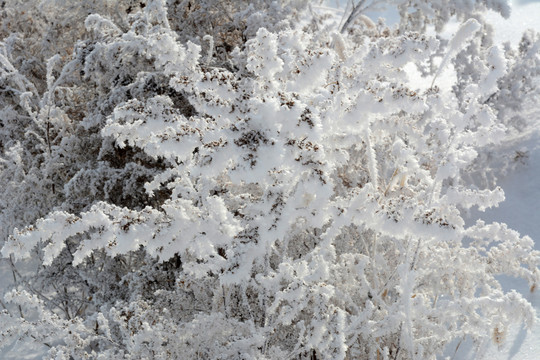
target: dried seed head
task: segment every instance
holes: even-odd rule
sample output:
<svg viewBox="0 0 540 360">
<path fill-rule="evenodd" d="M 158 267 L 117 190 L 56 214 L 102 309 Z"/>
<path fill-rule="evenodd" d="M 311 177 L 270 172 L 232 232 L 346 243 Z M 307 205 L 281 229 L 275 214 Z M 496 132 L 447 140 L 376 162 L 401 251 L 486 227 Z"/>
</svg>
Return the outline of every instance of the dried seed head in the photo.
<svg viewBox="0 0 540 360">
<path fill-rule="evenodd" d="M 500 324 L 494 328 L 492 336 L 492 339 L 495 344 L 500 345 L 504 342 L 506 334 L 506 332 L 502 325 Z"/>
</svg>

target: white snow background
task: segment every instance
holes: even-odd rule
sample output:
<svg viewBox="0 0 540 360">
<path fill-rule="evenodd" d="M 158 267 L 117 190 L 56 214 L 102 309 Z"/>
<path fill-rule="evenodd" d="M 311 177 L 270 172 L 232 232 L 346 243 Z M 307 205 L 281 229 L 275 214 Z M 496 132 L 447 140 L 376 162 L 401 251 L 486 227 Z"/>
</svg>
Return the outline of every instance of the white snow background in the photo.
<svg viewBox="0 0 540 360">
<path fill-rule="evenodd" d="M 470 212 L 468 220 L 471 225 L 479 216 L 487 222 L 504 222 L 511 228 L 518 231 L 523 235 L 529 235 L 535 242 L 535 249 L 540 249 L 540 98 L 530 102 L 526 111 L 527 116 L 535 118 L 538 126 L 532 131 L 509 144 L 517 149 L 527 148 L 528 156 L 522 166 L 512 173 L 500 178 L 499 184 L 505 191 L 506 200 L 497 208 L 487 210 L 485 213 Z M 505 342 L 499 347 L 490 342 L 478 348 L 464 340 L 456 350 L 457 343 L 451 344 L 445 353 L 445 357 L 456 360 L 481 358 L 499 360 L 540 360 L 540 318 L 538 318 L 532 330 L 528 332 L 523 328 L 519 327 L 508 329 Z M 495 37 L 497 44 L 509 41 L 514 45 L 518 43 L 524 30 L 531 27 L 540 32 L 540 1 L 522 0 L 518 1 L 514 0 L 511 18 L 506 20 L 494 13 L 487 14 L 487 19 L 495 27 Z M 46 351 L 46 347 L 37 345 L 32 349 L 18 347 L 16 342 L 0 351 L 0 359 L 40 359 Z M 512 278 L 503 278 L 502 282 L 505 290 L 515 289 L 524 295 L 533 305 L 540 317 L 540 295 L 539 290 L 531 294 L 526 283 Z M 0 289 L 9 286 L 12 280 L 11 269 L 4 258 L 0 263 Z M 387 18 L 389 23 L 396 21 L 397 14 L 390 12 L 369 15 L 375 18 L 381 16 Z M 449 37 L 457 30 L 457 24 L 447 26 L 446 32 Z M 326 5 L 334 7 L 339 4 L 339 0 L 327 0 Z M 443 82 L 438 86 L 444 86 L 444 73 L 438 81 Z M 340 0 L 343 5 L 346 0 Z"/>
</svg>

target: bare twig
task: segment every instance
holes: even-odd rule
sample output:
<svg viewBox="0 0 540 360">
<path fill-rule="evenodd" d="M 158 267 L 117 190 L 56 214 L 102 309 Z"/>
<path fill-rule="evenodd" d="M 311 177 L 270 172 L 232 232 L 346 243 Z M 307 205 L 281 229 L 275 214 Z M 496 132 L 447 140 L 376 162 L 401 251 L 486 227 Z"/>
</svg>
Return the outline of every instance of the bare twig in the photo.
<svg viewBox="0 0 540 360">
<path fill-rule="evenodd" d="M 19 281 L 20 281 L 33 293 L 45 301 L 53 305 L 59 309 L 63 311 L 65 311 L 64 310 L 61 305 L 44 295 L 39 291 L 32 287 L 24 278 L 19 272 L 16 268 L 12 257 L 14 255 L 10 255 L 9 260 L 13 273 L 14 278 L 16 279 L 15 274 L 19 277 Z M 25 318 L 24 317 L 22 313 L 22 309 L 20 309 L 21 313 L 21 317 Z"/>
</svg>

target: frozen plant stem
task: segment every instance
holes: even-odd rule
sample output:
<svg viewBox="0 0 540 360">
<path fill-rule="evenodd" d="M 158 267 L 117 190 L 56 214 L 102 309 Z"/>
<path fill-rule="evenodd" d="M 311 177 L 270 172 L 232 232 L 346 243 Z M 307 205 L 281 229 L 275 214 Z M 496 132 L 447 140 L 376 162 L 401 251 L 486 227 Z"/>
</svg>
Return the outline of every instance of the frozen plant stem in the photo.
<svg viewBox="0 0 540 360">
<path fill-rule="evenodd" d="M 368 27 L 373 27 L 374 25 L 371 20 L 363 15 L 365 12 L 378 9 L 377 5 L 387 4 L 387 1 L 379 0 L 375 0 L 370 3 L 366 0 L 360 0 L 358 3 L 354 4 L 354 0 L 349 0 L 345 12 L 344 17 L 350 11 L 349 15 L 341 27 L 340 32 L 343 34 L 352 23 L 359 18 L 365 17 L 365 21 L 362 19 L 364 22 L 369 24 Z"/>
<path fill-rule="evenodd" d="M 446 55 L 443 59 L 436 73 L 433 78 L 430 88 L 433 88 L 436 79 L 442 72 L 447 65 L 460 51 L 464 49 L 467 44 L 481 27 L 480 23 L 476 19 L 471 18 L 461 25 L 461 26 L 450 42 L 448 51 Z"/>
</svg>

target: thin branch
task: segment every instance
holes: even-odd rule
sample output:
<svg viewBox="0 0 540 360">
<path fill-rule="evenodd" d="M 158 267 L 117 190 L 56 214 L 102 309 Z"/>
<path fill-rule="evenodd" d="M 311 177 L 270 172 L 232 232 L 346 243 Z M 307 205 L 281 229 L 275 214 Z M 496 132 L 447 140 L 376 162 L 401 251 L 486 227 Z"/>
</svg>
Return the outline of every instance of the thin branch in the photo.
<svg viewBox="0 0 540 360">
<path fill-rule="evenodd" d="M 7 311 L 10 316 L 12 316 L 11 313 L 3 301 L 0 298 L 0 305 Z"/>
<path fill-rule="evenodd" d="M 41 292 L 32 287 L 29 282 L 25 280 L 23 276 L 20 274 L 16 268 L 12 258 L 13 255 L 10 255 L 9 260 L 10 263 L 15 277 L 15 273 L 19 278 L 19 282 L 20 281 L 33 293 L 39 297 L 43 300 L 53 305 L 59 309 L 63 311 L 64 311 L 62 307 L 57 303 L 41 293 Z M 24 317 L 21 311 L 21 317 L 25 318 Z"/>
<path fill-rule="evenodd" d="M 400 335 L 399 335 L 397 344 L 396 348 L 396 353 L 394 357 L 394 360 L 397 360 L 401 347 L 400 343 L 401 339 L 401 334 L 403 323 L 403 321 L 400 325 L 399 330 Z"/>
<path fill-rule="evenodd" d="M 361 15 L 369 10 L 375 11 L 381 9 L 376 5 L 384 4 L 388 1 L 384 0 L 377 0 L 370 3 L 366 4 L 367 0 L 360 0 L 355 6 L 352 0 L 349 4 L 353 3 L 352 4 L 352 9 L 349 15 L 343 25 L 341 26 L 340 33 L 344 33 L 351 24 Z"/>
<path fill-rule="evenodd" d="M 354 4 L 352 0 L 351 0 L 350 4 L 352 4 L 352 9 L 348 17 L 342 26 L 340 30 L 340 33 L 344 33 L 346 30 L 350 25 L 362 12 L 362 6 L 367 1 L 365 0 L 360 0 L 355 6 Z"/>
</svg>

